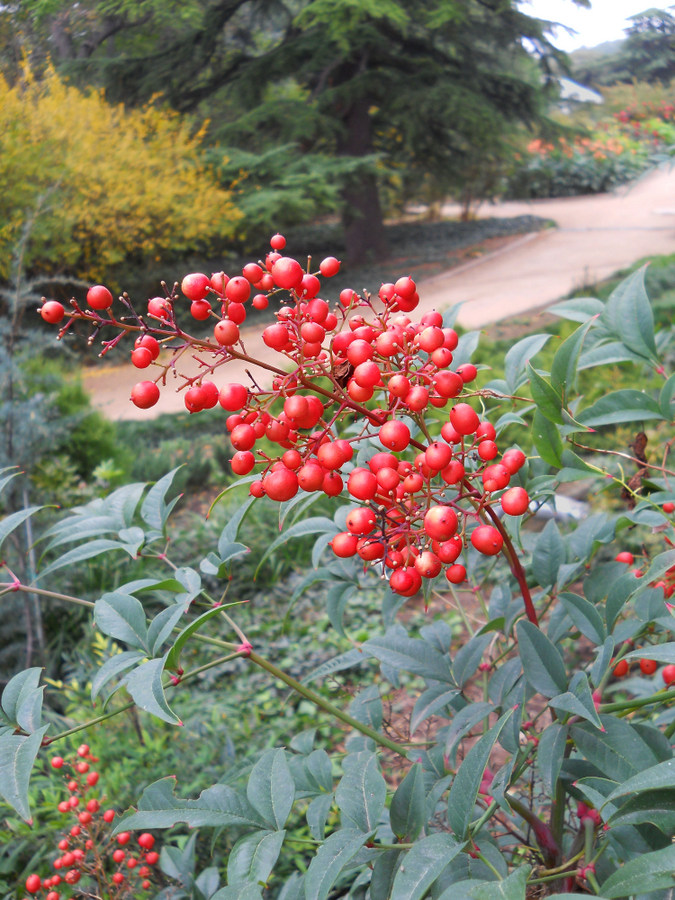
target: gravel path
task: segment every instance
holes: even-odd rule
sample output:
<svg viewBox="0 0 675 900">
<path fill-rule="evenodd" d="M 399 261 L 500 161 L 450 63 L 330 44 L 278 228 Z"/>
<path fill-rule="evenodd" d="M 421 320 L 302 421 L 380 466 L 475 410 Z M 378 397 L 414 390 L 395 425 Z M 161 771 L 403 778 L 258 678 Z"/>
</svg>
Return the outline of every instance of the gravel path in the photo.
<svg viewBox="0 0 675 900">
<path fill-rule="evenodd" d="M 463 303 L 458 321 L 464 328 L 478 328 L 547 306 L 583 285 L 595 283 L 647 256 L 675 252 L 675 168 L 650 173 L 631 186 L 611 194 L 482 206 L 479 216 L 513 217 L 520 215 L 535 215 L 553 220 L 558 227 L 512 239 L 495 251 L 420 282 L 420 313 Z M 166 386 L 157 405 L 150 411 L 137 410 L 128 399 L 132 385 L 143 376 L 130 364 L 113 368 L 89 369 L 83 379 L 96 407 L 113 419 L 138 419 L 167 412 L 185 411 L 182 396 Z M 270 352 L 261 341 L 258 327 L 243 332 L 248 355 L 264 359 Z M 232 361 L 217 381 L 247 381 L 246 366 Z M 188 360 L 182 371 L 197 372 L 196 362 Z M 449 205 L 443 212 L 450 217 L 458 211 Z M 255 375 L 258 384 L 266 381 L 264 372 Z"/>
</svg>

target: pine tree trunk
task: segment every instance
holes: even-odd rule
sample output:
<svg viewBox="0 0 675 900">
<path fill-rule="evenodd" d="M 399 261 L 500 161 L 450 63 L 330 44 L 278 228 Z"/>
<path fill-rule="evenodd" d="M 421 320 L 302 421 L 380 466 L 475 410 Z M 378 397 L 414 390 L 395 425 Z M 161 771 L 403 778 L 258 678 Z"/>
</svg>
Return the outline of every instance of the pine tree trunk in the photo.
<svg viewBox="0 0 675 900">
<path fill-rule="evenodd" d="M 347 256 L 346 262 L 351 265 L 360 265 L 378 257 L 386 256 L 386 242 L 382 211 L 380 204 L 376 179 L 372 173 L 355 174 L 348 182 L 342 192 L 343 204 L 342 219 Z M 338 155 L 365 156 L 373 152 L 372 128 L 367 97 L 354 101 L 343 120 L 346 130 L 344 136 L 338 143 Z"/>
</svg>

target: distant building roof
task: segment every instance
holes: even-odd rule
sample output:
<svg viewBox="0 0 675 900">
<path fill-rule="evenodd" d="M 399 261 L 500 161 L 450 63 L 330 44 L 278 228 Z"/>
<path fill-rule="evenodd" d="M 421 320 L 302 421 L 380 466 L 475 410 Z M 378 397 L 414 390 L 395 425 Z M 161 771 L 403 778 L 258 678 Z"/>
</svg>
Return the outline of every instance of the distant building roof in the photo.
<svg viewBox="0 0 675 900">
<path fill-rule="evenodd" d="M 602 95 L 591 89 L 575 82 L 568 78 L 562 77 L 558 79 L 560 87 L 560 99 L 564 101 L 573 101 L 583 103 L 594 103 L 598 104 L 604 102 Z"/>
</svg>

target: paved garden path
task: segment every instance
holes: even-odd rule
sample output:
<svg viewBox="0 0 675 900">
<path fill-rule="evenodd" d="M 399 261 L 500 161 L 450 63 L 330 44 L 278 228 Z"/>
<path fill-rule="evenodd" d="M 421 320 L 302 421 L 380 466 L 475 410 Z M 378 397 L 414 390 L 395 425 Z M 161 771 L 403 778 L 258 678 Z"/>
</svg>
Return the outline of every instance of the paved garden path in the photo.
<svg viewBox="0 0 675 900">
<path fill-rule="evenodd" d="M 566 295 L 572 290 L 608 277 L 617 271 L 647 256 L 675 252 L 675 168 L 650 173 L 631 186 L 611 194 L 526 202 L 512 202 L 481 207 L 478 215 L 508 217 L 529 214 L 553 220 L 558 227 L 516 238 L 497 250 L 421 282 L 419 289 L 421 300 L 419 310 L 441 309 L 463 302 L 458 321 L 464 327 L 474 329 L 542 308 Z M 184 410 L 182 395 L 165 388 L 158 404 L 150 411 L 137 410 L 128 399 L 131 388 L 141 373 L 130 364 L 114 368 L 89 369 L 83 380 L 96 406 L 112 419 L 141 418 L 162 413 Z M 270 353 L 261 340 L 258 328 L 244 331 L 245 346 L 250 357 L 263 358 Z M 218 382 L 226 380 L 248 382 L 245 366 L 233 362 L 224 368 Z M 255 379 L 265 381 L 265 375 L 259 371 Z M 451 216 L 455 211 L 448 206 L 443 212 Z"/>
</svg>

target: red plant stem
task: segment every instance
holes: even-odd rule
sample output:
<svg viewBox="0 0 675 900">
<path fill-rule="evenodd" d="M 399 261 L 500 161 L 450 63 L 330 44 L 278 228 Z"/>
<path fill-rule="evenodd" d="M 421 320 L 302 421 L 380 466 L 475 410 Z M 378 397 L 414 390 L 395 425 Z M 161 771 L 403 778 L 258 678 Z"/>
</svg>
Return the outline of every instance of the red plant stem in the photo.
<svg viewBox="0 0 675 900">
<path fill-rule="evenodd" d="M 539 622 L 526 579 L 525 573 L 521 564 L 510 537 L 499 518 L 491 507 L 485 507 L 484 510 L 491 520 L 493 525 L 500 533 L 504 542 L 504 555 L 509 563 L 511 571 L 519 586 L 523 600 L 527 617 L 532 624 L 539 627 Z"/>
</svg>

